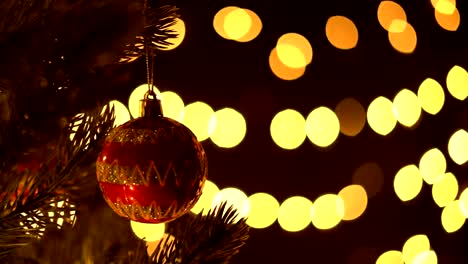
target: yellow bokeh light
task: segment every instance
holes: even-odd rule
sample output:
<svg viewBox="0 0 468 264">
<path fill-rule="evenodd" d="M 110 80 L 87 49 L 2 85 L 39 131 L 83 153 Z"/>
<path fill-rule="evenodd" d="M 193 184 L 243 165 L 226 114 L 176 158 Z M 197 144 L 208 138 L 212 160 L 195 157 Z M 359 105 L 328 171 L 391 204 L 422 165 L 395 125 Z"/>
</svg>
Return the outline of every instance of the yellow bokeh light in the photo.
<svg viewBox="0 0 468 264">
<path fill-rule="evenodd" d="M 465 188 L 461 194 L 459 198 L 460 205 L 461 209 L 462 212 L 466 219 L 467 217 L 468 219 L 468 188 Z"/>
<path fill-rule="evenodd" d="M 213 109 L 210 106 L 203 102 L 197 101 L 186 106 L 184 110 L 184 117 L 182 123 L 190 129 L 194 133 L 198 140 L 198 141 L 202 141 L 206 139 L 210 136 L 209 131 L 210 121 L 214 113 Z"/>
<path fill-rule="evenodd" d="M 390 251 L 385 252 L 379 256 L 379 257 L 376 262 L 376 264 L 404 264 L 403 257 L 403 255 L 401 251 L 394 250 L 390 250 Z"/>
<path fill-rule="evenodd" d="M 445 99 L 445 95 L 442 86 L 438 82 L 430 78 L 426 78 L 421 84 L 418 90 L 418 97 L 421 106 L 423 110 L 430 114 L 434 115 L 438 113 L 442 109 Z"/>
<path fill-rule="evenodd" d="M 311 215 L 312 224 L 318 229 L 324 230 L 333 228 L 340 223 L 344 216 L 345 212 L 345 206 L 343 201 L 341 197 L 337 195 L 333 194 L 326 194 L 317 198 L 313 204 L 312 208 Z"/>
<path fill-rule="evenodd" d="M 278 78 L 289 81 L 297 79 L 304 75 L 305 71 L 305 67 L 297 68 L 292 68 L 285 65 L 281 62 L 278 56 L 276 46 L 271 52 L 269 58 L 269 64 L 270 68 L 272 71 Z"/>
<path fill-rule="evenodd" d="M 299 52 L 298 54 L 296 50 L 293 57 L 286 52 L 293 52 L 290 48 L 283 49 L 284 53 L 278 49 L 278 55 L 281 61 L 287 66 L 294 68 L 301 68 L 311 63 L 312 59 L 313 53 L 312 47 L 309 41 L 303 36 L 297 33 L 285 33 L 278 39 L 276 47 L 282 46 L 289 47 L 295 47 Z M 301 54 L 301 57 L 297 58 L 294 56 L 298 56 L 299 53 Z"/>
<path fill-rule="evenodd" d="M 231 39 L 226 33 L 224 28 L 225 18 L 228 14 L 237 9 L 239 9 L 239 7 L 232 6 L 228 6 L 223 8 L 216 13 L 213 20 L 213 26 L 216 32 L 222 37 L 226 39 Z"/>
<path fill-rule="evenodd" d="M 448 151 L 449 155 L 456 164 L 461 165 L 467 162 L 468 160 L 468 132 L 462 129 L 458 129 L 450 138 L 448 144 Z"/>
<path fill-rule="evenodd" d="M 450 203 L 445 207 L 444 207 L 441 215 L 441 219 L 442 225 L 444 229 L 447 233 L 452 233 L 457 231 L 464 225 L 466 218 L 463 212 L 462 205 L 461 205 L 459 200 L 455 200 Z"/>
<path fill-rule="evenodd" d="M 395 20 L 406 22 L 406 21 L 407 19 L 406 14 L 404 10 L 400 5 L 395 2 L 391 1 L 382 1 L 379 5 L 377 13 L 379 23 L 385 30 L 390 31 L 390 27 Z M 396 32 L 401 32 L 405 29 L 404 28 L 402 29 L 398 29 L 402 31 L 398 31 Z M 392 28 L 393 31 L 397 28 Z"/>
<path fill-rule="evenodd" d="M 115 100 L 113 100 L 109 102 L 109 106 L 112 107 L 114 107 L 115 118 L 114 125 L 117 126 L 121 125 L 129 121 L 130 119 L 130 114 L 127 108 L 124 104 L 119 101 Z"/>
<path fill-rule="evenodd" d="M 163 237 L 165 230 L 165 225 L 164 223 L 158 224 L 142 223 L 133 221 L 130 221 L 131 226 L 132 230 L 137 237 L 146 241 L 155 241 L 159 240 Z"/>
<path fill-rule="evenodd" d="M 276 46 L 276 49 L 279 60 L 286 66 L 294 69 L 301 68 L 305 67 L 307 64 L 304 55 L 300 49 L 292 45 L 286 44 L 281 44 Z"/>
<path fill-rule="evenodd" d="M 446 160 L 442 152 L 438 148 L 433 148 L 424 153 L 420 160 L 419 165 L 419 169 L 424 180 L 427 184 L 432 184 L 436 182 L 443 177 L 446 171 L 447 163 L 446 165 Z"/>
<path fill-rule="evenodd" d="M 407 25 L 408 25 L 407 21 L 399 19 L 396 19 L 391 22 L 393 23 L 391 23 L 388 31 L 392 33 L 401 33 L 405 31 Z"/>
<path fill-rule="evenodd" d="M 300 196 L 294 196 L 285 200 L 280 206 L 278 214 L 278 223 L 285 231 L 294 232 L 300 231 L 307 227 L 310 224 L 311 218 L 312 202 L 308 199 L 304 197 Z"/>
<path fill-rule="evenodd" d="M 229 187 L 230 188 L 225 188 L 219 191 L 215 196 L 212 203 L 212 208 L 219 205 L 224 202 L 226 202 L 226 209 L 232 206 L 233 208 L 237 210 L 238 215 L 236 216 L 237 221 L 248 216 L 250 209 L 250 203 L 246 194 L 237 188 Z"/>
<path fill-rule="evenodd" d="M 450 15 L 454 13 L 456 9 L 456 0 L 431 0 L 431 3 L 435 9 L 436 12 L 438 12 L 442 14 Z"/>
<path fill-rule="evenodd" d="M 387 98 L 380 96 L 373 100 L 369 106 L 367 112 L 367 120 L 370 127 L 377 133 L 381 135 L 387 135 L 395 128 L 397 121 L 393 112 L 393 105 L 391 101 Z"/>
<path fill-rule="evenodd" d="M 447 76 L 446 82 L 448 91 L 449 91 L 452 96 L 459 100 L 464 100 L 467 96 L 468 98 L 468 72 L 463 68 L 457 65 L 453 67 L 452 67 Z"/>
<path fill-rule="evenodd" d="M 411 91 L 407 89 L 402 89 L 395 97 L 393 101 L 393 110 L 396 118 L 398 122 L 407 127 L 410 127 L 416 124 L 419 119 L 421 115 L 421 107 L 417 95 Z"/>
<path fill-rule="evenodd" d="M 236 40 L 240 39 L 246 35 L 250 30 L 252 24 L 252 20 L 250 15 L 242 8 L 238 8 L 231 11 L 225 16 L 224 21 L 224 31 L 229 38 L 229 39 Z"/>
<path fill-rule="evenodd" d="M 404 245 L 402 251 L 403 257 L 403 261 L 406 263 L 413 263 L 414 258 L 419 254 L 426 251 L 430 250 L 430 244 L 429 240 L 427 236 L 423 234 L 419 234 L 413 236 L 408 239 L 407 240 Z"/>
<path fill-rule="evenodd" d="M 276 114 L 273 119 L 270 126 L 270 130 L 271 136 L 273 140 L 276 144 L 282 148 L 287 149 L 294 149 L 300 146 L 304 141 L 306 137 L 305 124 L 305 120 L 303 116 L 298 112 L 294 110 L 290 109 L 286 109 Z"/>
<path fill-rule="evenodd" d="M 278 202 L 272 195 L 265 193 L 255 193 L 248 198 L 250 202 L 250 210 L 248 218 L 246 223 L 250 226 L 257 229 L 269 227 L 271 225 L 275 222 L 278 216 L 280 206 Z"/>
<path fill-rule="evenodd" d="M 340 130 L 340 124 L 338 118 L 334 112 L 328 108 L 323 106 L 315 109 L 311 111 L 306 120 L 305 128 L 307 136 L 312 143 L 318 146 L 322 147 L 326 147 L 332 144 L 337 138 L 339 134 Z"/>
<path fill-rule="evenodd" d="M 361 132 L 365 125 L 366 119 L 366 114 L 365 110 L 361 104 L 356 100 L 352 98 L 345 98 L 339 102 L 335 109 L 335 112 L 339 120 L 341 133 L 347 136 L 355 136 Z"/>
<path fill-rule="evenodd" d="M 457 180 L 454 174 L 450 173 L 445 173 L 438 181 L 433 184 L 432 189 L 432 195 L 435 202 L 439 207 L 443 207 L 450 203 L 454 201 L 458 194 L 459 185 Z"/>
<path fill-rule="evenodd" d="M 357 44 L 358 40 L 358 31 L 354 23 L 349 18 L 342 16 L 333 16 L 328 19 L 326 25 L 326 34 L 327 38 L 331 44 L 337 48 L 345 50 L 354 48 Z"/>
<path fill-rule="evenodd" d="M 208 180 L 206 180 L 203 189 L 202 194 L 197 202 L 191 210 L 193 213 L 197 214 L 201 212 L 206 215 L 211 208 L 213 203 L 213 200 L 216 195 L 219 191 L 219 188 L 212 182 Z"/>
<path fill-rule="evenodd" d="M 179 122 L 182 122 L 184 115 L 184 103 L 180 96 L 174 92 L 170 91 L 165 91 L 161 93 L 161 102 L 163 110 L 163 115 L 166 117 L 171 118 Z"/>
<path fill-rule="evenodd" d="M 376 163 L 372 162 L 368 162 L 359 166 L 354 172 L 352 176 L 352 183 L 357 184 L 363 186 L 367 193 L 368 199 L 374 196 L 381 191 L 384 181 L 384 176 L 382 168 Z"/>
<path fill-rule="evenodd" d="M 235 39 L 239 42 L 247 42 L 251 41 L 257 37 L 260 33 L 263 27 L 262 22 L 258 15 L 254 12 L 248 9 L 244 9 L 249 15 L 251 19 L 251 26 L 248 32 L 242 37 L 238 39 Z"/>
<path fill-rule="evenodd" d="M 402 53 L 406 53 L 407 54 L 411 53 L 415 50 L 417 43 L 417 37 L 416 32 L 412 26 L 412 25 L 404 21 L 400 20 L 394 20 L 391 25 L 388 34 L 389 39 L 390 43 L 394 49 Z M 402 25 L 404 25 L 404 29 L 402 31 Z"/>
<path fill-rule="evenodd" d="M 404 167 L 399 170 L 395 176 L 394 181 L 394 190 L 400 200 L 404 201 L 408 201 L 414 199 L 420 192 L 422 188 L 423 184 L 423 180 L 419 170 L 417 166 L 412 164 Z"/>
<path fill-rule="evenodd" d="M 175 34 L 177 34 L 177 37 L 168 39 L 167 40 L 170 44 L 166 47 L 163 48 L 163 50 L 172 50 L 179 46 L 181 44 L 185 37 L 186 31 L 186 29 L 184 21 L 176 17 L 175 22 L 172 26 L 168 27 L 168 29 L 174 31 Z"/>
<path fill-rule="evenodd" d="M 227 148 L 231 148 L 236 146 L 242 141 L 246 134 L 246 122 L 243 116 L 237 111 L 231 108 L 223 108 L 223 109 L 216 111 L 212 117 L 209 123 L 209 132 L 211 140 L 219 147 Z"/>
<path fill-rule="evenodd" d="M 425 251 L 420 253 L 416 256 L 415 257 L 412 263 L 413 264 L 436 264 L 438 263 L 437 256 L 435 252 L 431 250 L 427 251 Z"/>
<path fill-rule="evenodd" d="M 360 185 L 349 185 L 342 189 L 338 194 L 338 195 L 342 200 L 344 204 L 344 211 L 343 220 L 353 220 L 357 218 L 363 214 L 367 206 L 368 200 L 367 194 L 364 188 Z"/>
<path fill-rule="evenodd" d="M 137 118 L 140 117 L 140 100 L 144 99 L 144 95 L 148 92 L 148 84 L 141 84 L 133 90 L 129 98 L 128 107 L 130 113 L 133 118 Z M 161 99 L 160 92 L 153 84 L 153 87 L 154 91 L 158 98 L 159 99 Z"/>
<path fill-rule="evenodd" d="M 436 21 L 439 25 L 439 26 L 448 31 L 456 31 L 458 28 L 460 24 L 460 15 L 459 10 L 455 8 L 454 12 L 451 14 L 445 14 L 441 13 L 436 10 L 435 11 L 435 17 Z"/>
</svg>

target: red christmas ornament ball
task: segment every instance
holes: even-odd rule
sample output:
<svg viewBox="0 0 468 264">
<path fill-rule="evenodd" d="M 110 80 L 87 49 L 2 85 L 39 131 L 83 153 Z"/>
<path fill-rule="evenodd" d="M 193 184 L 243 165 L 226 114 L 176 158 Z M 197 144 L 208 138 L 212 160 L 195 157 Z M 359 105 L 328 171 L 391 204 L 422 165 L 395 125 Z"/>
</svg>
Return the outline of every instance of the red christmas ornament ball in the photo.
<svg viewBox="0 0 468 264">
<path fill-rule="evenodd" d="M 160 116 L 149 115 L 132 120 L 112 130 L 105 140 L 103 148 L 98 157 L 96 164 L 98 182 L 106 202 L 117 214 L 131 220 L 146 223 L 163 223 L 179 217 L 190 210 L 194 206 L 201 194 L 203 186 L 207 176 L 207 161 L 205 152 L 193 133 L 184 125 L 172 119 Z"/>
</svg>

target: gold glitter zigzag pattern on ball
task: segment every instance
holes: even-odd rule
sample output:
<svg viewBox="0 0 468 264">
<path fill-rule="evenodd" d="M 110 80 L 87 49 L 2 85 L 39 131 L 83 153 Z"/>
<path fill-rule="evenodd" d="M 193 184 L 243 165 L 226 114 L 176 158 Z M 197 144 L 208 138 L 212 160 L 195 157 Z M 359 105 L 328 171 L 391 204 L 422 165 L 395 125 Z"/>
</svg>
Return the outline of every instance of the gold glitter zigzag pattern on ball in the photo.
<svg viewBox="0 0 468 264">
<path fill-rule="evenodd" d="M 132 166 L 120 166 L 118 160 L 115 160 L 110 164 L 103 162 L 96 162 L 96 166 L 98 178 L 98 181 L 116 184 L 127 184 L 148 186 L 153 183 L 157 182 L 164 187 L 168 178 L 174 178 L 176 186 L 180 186 L 183 175 L 178 174 L 174 166 L 173 162 L 168 162 L 167 167 L 164 173 L 161 173 L 153 161 L 152 160 L 147 168 L 142 168 L 138 165 Z"/>
</svg>

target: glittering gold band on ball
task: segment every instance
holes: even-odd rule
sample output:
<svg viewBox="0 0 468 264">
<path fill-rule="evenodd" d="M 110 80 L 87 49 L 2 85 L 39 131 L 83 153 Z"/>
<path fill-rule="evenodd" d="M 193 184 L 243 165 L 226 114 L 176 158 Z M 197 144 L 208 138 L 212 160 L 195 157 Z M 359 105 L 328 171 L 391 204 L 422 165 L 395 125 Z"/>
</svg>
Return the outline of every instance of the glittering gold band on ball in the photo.
<svg viewBox="0 0 468 264">
<path fill-rule="evenodd" d="M 117 160 L 110 164 L 97 161 L 96 166 L 98 181 L 103 182 L 118 184 L 148 185 L 155 182 L 155 180 L 162 186 L 164 186 L 168 177 L 175 181 L 176 185 L 179 185 L 182 179 L 180 179 L 182 175 L 178 175 L 172 162 L 168 162 L 167 168 L 160 171 L 152 161 L 148 166 L 142 167 L 138 165 L 132 166 L 119 166 Z M 203 175 L 200 174 L 201 179 Z"/>
<path fill-rule="evenodd" d="M 148 206 L 142 206 L 136 201 L 132 204 L 123 204 L 119 198 L 116 202 L 109 201 L 106 197 L 106 201 L 111 208 L 120 216 L 132 219 L 139 219 L 144 222 L 153 223 L 159 223 L 174 219 L 186 213 L 188 211 L 183 208 L 191 208 L 197 200 L 193 200 L 185 204 L 178 205 L 176 200 L 166 209 L 161 208 L 154 202 Z"/>
<path fill-rule="evenodd" d="M 112 130 L 108 137 L 107 136 L 106 141 L 111 142 L 129 143 L 140 144 L 156 144 L 162 140 L 164 141 L 168 138 L 172 138 L 176 136 L 179 138 L 187 136 L 179 131 L 175 128 L 162 128 L 153 130 L 151 129 L 135 129 L 129 128 L 125 129 L 121 128 Z"/>
</svg>

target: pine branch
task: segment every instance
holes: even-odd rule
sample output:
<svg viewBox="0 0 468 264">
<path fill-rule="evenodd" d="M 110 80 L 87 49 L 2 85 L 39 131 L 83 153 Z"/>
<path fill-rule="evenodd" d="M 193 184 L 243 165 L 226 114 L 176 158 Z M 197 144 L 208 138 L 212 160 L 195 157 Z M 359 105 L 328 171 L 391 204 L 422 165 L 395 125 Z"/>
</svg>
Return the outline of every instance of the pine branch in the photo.
<svg viewBox="0 0 468 264">
<path fill-rule="evenodd" d="M 27 169 L 22 172 L 17 168 L 2 175 L 2 179 L 9 179 L 1 186 L 3 190 L 0 202 L 0 256 L 9 253 L 13 248 L 31 243 L 34 239 L 42 235 L 45 230 L 63 228 L 57 220 L 61 218 L 67 224 L 73 224 L 72 214 L 74 216 L 76 209 L 74 205 L 62 206 L 57 205 L 66 201 L 72 203 L 82 195 L 80 183 L 90 180 L 80 176 L 80 170 L 89 166 L 95 159 L 97 155 L 97 150 L 112 127 L 114 116 L 113 109 L 107 106 L 103 109 L 99 108 L 92 112 L 76 118 L 70 127 L 64 130 L 55 154 L 44 163 L 36 171 Z M 76 126 L 76 131 L 72 140 L 70 142 L 70 134 Z M 76 125 L 77 120 L 82 122 Z"/>
<path fill-rule="evenodd" d="M 225 202 L 210 211 L 206 216 L 201 214 L 195 215 L 191 214 L 187 214 L 169 223 L 167 229 L 167 233 L 171 236 L 167 236 L 160 242 L 151 256 L 146 256 L 146 251 L 140 244 L 137 250 L 141 254 L 136 254 L 130 263 L 159 264 L 222 264 L 228 263 L 235 254 L 237 254 L 248 238 L 249 227 L 245 224 L 246 219 L 237 220 L 237 211 L 231 207 L 228 209 Z"/>
<path fill-rule="evenodd" d="M 176 19 L 180 17 L 177 12 L 179 9 L 174 6 L 166 5 L 158 7 L 150 4 L 150 5 L 144 13 L 146 20 L 146 24 L 141 35 L 136 36 L 127 46 L 119 60 L 120 63 L 127 63 L 132 61 L 141 56 L 145 55 L 147 51 L 144 49 L 145 41 L 149 48 L 153 50 L 158 50 L 165 49 L 172 44 L 167 40 L 177 37 L 177 33 L 173 30 L 169 29 L 176 23 Z"/>
<path fill-rule="evenodd" d="M 48 8 L 49 8 L 53 0 L 40 0 L 42 1 L 34 0 L 3 0 L 0 4 L 0 17 L 2 17 L 2 20 L 0 20 L 0 33 L 9 32 L 13 32 L 21 29 L 37 22 Z"/>
</svg>

